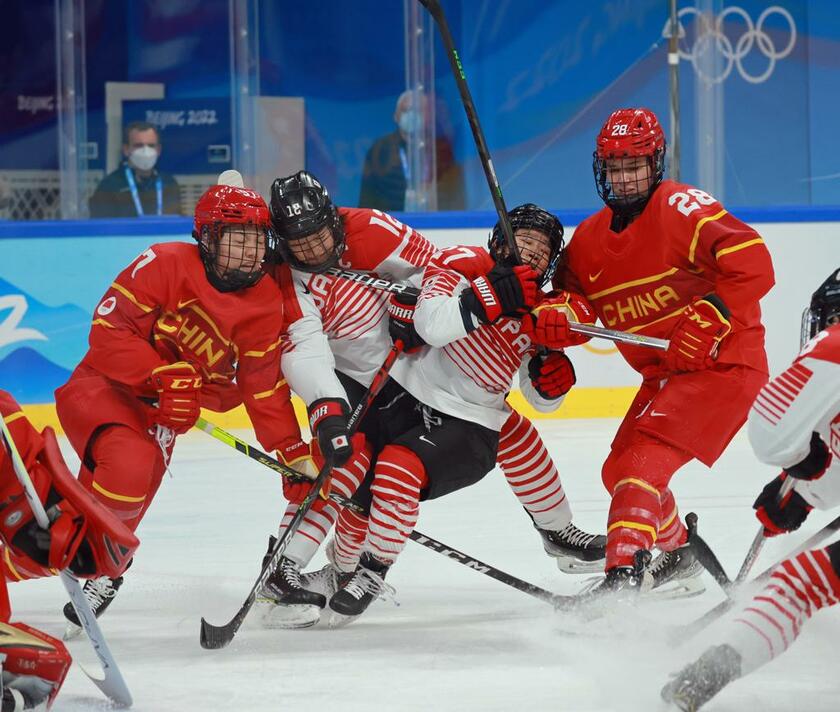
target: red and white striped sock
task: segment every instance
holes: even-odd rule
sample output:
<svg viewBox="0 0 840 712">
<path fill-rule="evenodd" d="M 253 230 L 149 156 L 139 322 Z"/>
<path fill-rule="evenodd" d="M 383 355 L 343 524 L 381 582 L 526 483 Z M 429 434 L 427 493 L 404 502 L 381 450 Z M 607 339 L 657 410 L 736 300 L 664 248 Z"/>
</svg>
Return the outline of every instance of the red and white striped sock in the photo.
<svg viewBox="0 0 840 712">
<path fill-rule="evenodd" d="M 781 654 L 794 642 L 805 622 L 819 609 L 837 604 L 840 599 L 840 580 L 831 563 L 828 547 L 805 552 L 783 562 L 775 569 L 768 584 L 735 619 L 727 642 L 742 655 L 742 674 L 746 674 Z"/>
<path fill-rule="evenodd" d="M 397 445 L 387 445 L 381 452 L 374 467 L 374 480 L 371 489 L 373 497 L 368 525 L 368 533 L 364 548 L 379 559 L 392 564 L 404 547 L 419 515 L 419 505 L 420 491 L 427 483 L 425 468 L 415 453 L 405 447 Z"/>
<path fill-rule="evenodd" d="M 513 410 L 500 433 L 497 461 L 504 474 L 509 485 L 521 504 L 530 514 L 539 528 L 550 530 L 562 530 L 572 521 L 572 511 L 561 482 L 559 474 L 537 430 L 529 420 Z"/>
<path fill-rule="evenodd" d="M 336 525 L 333 548 L 333 562 L 338 569 L 345 572 L 351 572 L 355 570 L 367 535 L 368 525 L 368 517 L 349 509 L 341 509 Z"/>
<path fill-rule="evenodd" d="M 334 524 L 338 508 L 331 502 L 318 510 L 311 508 L 292 537 L 283 555 L 299 564 L 302 568 L 306 567 Z M 331 489 L 345 497 L 351 497 L 362 481 L 370 465 L 370 457 L 366 450 L 357 453 L 343 466 L 332 471 Z M 289 504 L 283 516 L 279 530 L 280 536 L 285 531 L 298 508 L 298 504 Z"/>
</svg>

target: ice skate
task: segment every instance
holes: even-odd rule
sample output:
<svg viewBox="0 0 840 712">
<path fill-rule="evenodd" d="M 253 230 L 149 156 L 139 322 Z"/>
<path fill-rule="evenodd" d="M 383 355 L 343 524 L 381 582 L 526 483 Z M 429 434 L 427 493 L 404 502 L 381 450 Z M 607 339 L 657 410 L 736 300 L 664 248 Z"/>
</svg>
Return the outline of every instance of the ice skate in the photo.
<svg viewBox="0 0 840 712">
<path fill-rule="evenodd" d="M 705 590 L 705 585 L 702 579 L 703 567 L 688 544 L 669 552 L 661 552 L 654 560 L 648 570 L 653 578 L 653 587 L 649 595 L 650 597 L 673 598 L 683 598 L 696 596 L 702 594 Z"/>
<path fill-rule="evenodd" d="M 662 698 L 683 712 L 696 712 L 730 682 L 741 676 L 741 657 L 735 649 L 725 644 L 710 648 L 696 661 L 688 665 L 675 675 L 671 681 L 662 688 L 661 693 Z"/>
<path fill-rule="evenodd" d="M 320 618 L 321 611 L 326 605 L 327 599 L 325 595 L 311 591 L 304 587 L 299 565 L 288 557 L 282 557 L 257 596 L 257 602 L 263 610 L 263 623 L 268 628 L 285 628 L 289 629 L 310 627 L 316 624 Z M 272 536 L 269 541 L 269 550 L 263 561 L 264 566 L 277 539 Z"/>
<path fill-rule="evenodd" d="M 94 615 L 98 619 L 110 605 L 112 601 L 123 582 L 123 576 L 113 579 L 106 576 L 87 580 L 83 587 L 83 593 Z M 73 639 L 82 633 L 82 628 L 72 603 L 68 602 L 63 609 L 63 613 L 67 621 L 64 636 L 65 641 Z"/>
<path fill-rule="evenodd" d="M 543 545 L 547 554 L 555 559 L 558 568 L 565 573 L 590 573 L 602 571 L 604 567 L 604 561 L 606 553 L 606 536 L 590 534 L 578 528 L 571 522 L 561 530 L 547 530 L 536 527 L 543 541 Z"/>
<path fill-rule="evenodd" d="M 330 627 L 338 627 L 347 624 L 363 613 L 376 598 L 393 597 L 394 589 L 385 583 L 384 579 L 390 566 L 366 552 L 361 555 L 359 564 L 353 574 L 343 581 L 341 586 L 329 601 L 330 610 L 341 617 L 333 617 Z"/>
</svg>

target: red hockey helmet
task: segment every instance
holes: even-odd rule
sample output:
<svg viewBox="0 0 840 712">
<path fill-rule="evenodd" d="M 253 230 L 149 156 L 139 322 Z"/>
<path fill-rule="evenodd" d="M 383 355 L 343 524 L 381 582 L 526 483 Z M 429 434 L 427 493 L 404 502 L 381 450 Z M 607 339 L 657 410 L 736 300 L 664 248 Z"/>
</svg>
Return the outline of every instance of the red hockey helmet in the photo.
<svg viewBox="0 0 840 712">
<path fill-rule="evenodd" d="M 269 210 L 263 198 L 255 191 L 241 187 L 226 185 L 213 185 L 201 196 L 195 208 L 193 237 L 197 240 L 208 279 L 215 288 L 223 292 L 246 288 L 256 283 L 263 275 L 262 264 L 267 253 L 274 249 Z M 255 226 L 257 239 L 254 245 L 253 231 L 246 230 L 247 226 Z"/>
<path fill-rule="evenodd" d="M 655 114 L 647 108 L 620 109 L 613 112 L 601 129 L 596 140 L 596 149 L 593 154 L 593 171 L 598 192 L 603 201 L 617 213 L 626 215 L 640 212 L 655 189 L 663 179 L 666 147 L 665 135 Z"/>
</svg>

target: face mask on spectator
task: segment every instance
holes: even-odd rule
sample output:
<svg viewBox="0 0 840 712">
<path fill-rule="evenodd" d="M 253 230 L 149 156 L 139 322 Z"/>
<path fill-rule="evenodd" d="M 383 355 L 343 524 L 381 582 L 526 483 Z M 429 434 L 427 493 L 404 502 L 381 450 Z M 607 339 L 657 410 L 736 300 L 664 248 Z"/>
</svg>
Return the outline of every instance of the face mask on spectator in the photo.
<svg viewBox="0 0 840 712">
<path fill-rule="evenodd" d="M 130 153 L 129 160 L 137 169 L 144 171 L 151 170 L 155 165 L 158 158 L 158 151 L 151 146 L 143 146 L 135 149 Z"/>
<path fill-rule="evenodd" d="M 412 134 L 417 132 L 421 128 L 422 120 L 419 112 L 412 110 L 405 110 L 399 117 L 399 126 L 404 134 Z"/>
</svg>

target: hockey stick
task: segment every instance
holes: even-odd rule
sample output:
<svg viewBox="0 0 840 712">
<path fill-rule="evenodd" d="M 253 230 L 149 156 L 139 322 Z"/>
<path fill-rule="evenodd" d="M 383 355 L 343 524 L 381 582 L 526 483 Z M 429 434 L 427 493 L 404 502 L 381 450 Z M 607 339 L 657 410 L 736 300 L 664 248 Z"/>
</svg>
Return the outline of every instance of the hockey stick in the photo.
<svg viewBox="0 0 840 712">
<path fill-rule="evenodd" d="M 77 579 L 64 569 L 60 574 L 61 580 L 69 596 L 78 618 L 101 664 L 104 677 L 99 678 L 92 675 L 82 667 L 83 671 L 100 690 L 115 704 L 121 707 L 131 707 L 133 700 L 125 681 Z M 4 419 L 0 416 L 2 427 L 2 438 L 9 453 L 15 474 L 23 489 L 38 526 L 45 530 L 49 530 L 50 520 L 38 496 Z"/>
<path fill-rule="evenodd" d="M 695 512 L 688 513 L 685 519 L 688 532 L 688 544 L 701 564 L 713 577 L 727 595 L 731 595 L 732 582 L 729 578 L 717 557 L 703 538 L 698 535 L 697 528 L 698 518 Z"/>
<path fill-rule="evenodd" d="M 673 629 L 669 634 L 669 638 L 672 645 L 677 645 L 691 638 L 728 612 L 737 602 L 738 598 L 728 598 L 723 601 L 692 622 Z M 779 564 L 786 560 L 794 557 L 803 552 L 814 548 L 827 538 L 840 531 L 840 515 L 826 525 L 787 555 L 768 568 L 755 578 L 751 583 L 758 583 L 767 580 Z"/>
<path fill-rule="evenodd" d="M 301 502 L 283 534 L 278 538 L 248 596 L 234 617 L 224 626 L 214 626 L 201 618 L 200 643 L 204 649 L 216 649 L 224 647 L 230 643 L 255 602 L 257 593 L 265 584 L 285 550 L 289 541 L 310 509 L 332 469 L 332 463 L 328 460 L 317 475 L 308 493 Z M 368 408 L 387 382 L 391 368 L 403 349 L 403 341 L 397 340 L 373 379 L 368 390 L 353 412 L 348 422 L 348 434 L 354 433 Z"/>
<path fill-rule="evenodd" d="M 603 338 L 611 341 L 663 350 L 667 350 L 669 341 L 663 339 L 600 327 L 593 325 L 571 322 L 569 326 L 571 331 L 584 334 L 598 338 Z M 329 274 L 374 289 L 390 292 L 419 295 L 419 290 L 410 285 L 385 279 L 374 275 L 357 272 L 336 267 L 325 270 Z"/>
<path fill-rule="evenodd" d="M 411 540 L 467 567 L 545 602 L 555 605 L 555 595 L 549 591 L 504 572 L 491 565 L 474 558 L 435 539 L 415 530 L 408 536 Z M 285 465 L 275 458 L 200 417 L 195 426 L 223 443 L 280 474 L 289 477 L 307 477 L 302 473 Z M 328 497 L 333 501 L 342 506 L 363 514 L 363 508 L 352 500 L 333 492 Z"/>
<path fill-rule="evenodd" d="M 763 524 L 759 529 L 756 535 L 737 575 L 734 583 L 736 586 L 743 583 L 752 567 L 760 554 L 766 540 L 765 531 Z M 776 498 L 777 504 L 781 502 L 794 488 L 796 480 L 789 476 L 782 484 Z"/>
<path fill-rule="evenodd" d="M 519 252 L 510 223 L 501 189 L 478 118 L 474 103 L 466 79 L 465 73 L 459 57 L 444 13 L 439 0 L 418 0 L 429 12 L 437 25 L 467 117 L 499 220 L 506 243 L 517 264 L 522 264 Z"/>
</svg>

